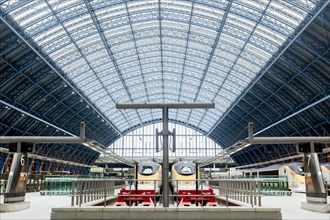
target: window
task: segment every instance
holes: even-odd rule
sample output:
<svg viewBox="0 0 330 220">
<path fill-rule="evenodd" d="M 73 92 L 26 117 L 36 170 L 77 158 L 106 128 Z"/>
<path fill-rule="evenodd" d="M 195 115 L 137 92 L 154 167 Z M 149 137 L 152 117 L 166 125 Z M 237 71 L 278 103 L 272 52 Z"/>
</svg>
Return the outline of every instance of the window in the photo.
<svg viewBox="0 0 330 220">
<path fill-rule="evenodd" d="M 180 171 L 182 174 L 191 174 L 192 172 L 192 171 L 191 167 L 185 166 L 183 166 Z"/>
<path fill-rule="evenodd" d="M 209 138 L 197 131 L 185 126 L 173 123 L 169 123 L 169 130 L 172 131 L 174 127 L 176 130 L 176 152 L 169 151 L 170 158 L 200 158 L 211 157 L 223 152 L 223 150 L 220 145 L 217 144 Z M 119 139 L 108 147 L 109 150 L 113 151 L 120 156 L 127 157 L 135 157 L 162 158 L 162 152 L 156 152 L 155 131 L 157 128 L 159 132 L 162 130 L 162 123 L 156 123 L 154 124 L 148 125 L 137 129 L 131 132 Z M 169 149 L 173 149 L 172 148 L 173 139 L 171 135 L 169 138 Z M 162 137 L 160 137 L 160 141 L 159 146 L 161 150 L 162 147 Z"/>
<path fill-rule="evenodd" d="M 148 175 L 153 173 L 153 168 L 150 166 L 144 166 L 142 169 L 142 174 L 144 174 Z"/>
</svg>

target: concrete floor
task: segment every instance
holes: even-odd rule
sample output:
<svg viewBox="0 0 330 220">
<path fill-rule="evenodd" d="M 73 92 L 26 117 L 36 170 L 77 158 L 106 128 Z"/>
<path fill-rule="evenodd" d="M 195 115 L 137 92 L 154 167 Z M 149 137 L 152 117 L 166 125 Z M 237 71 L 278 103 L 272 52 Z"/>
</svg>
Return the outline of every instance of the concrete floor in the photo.
<svg viewBox="0 0 330 220">
<path fill-rule="evenodd" d="M 50 219 L 51 208 L 60 207 L 70 206 L 71 202 L 71 200 L 69 196 L 41 196 L 40 193 L 28 193 L 27 192 L 25 201 L 30 201 L 30 208 L 28 209 L 16 212 L 0 213 L 0 220 L 15 219 L 22 219 L 26 220 L 39 219 Z M 1 197 L 1 203 L 3 203 L 3 197 Z"/>
<path fill-rule="evenodd" d="M 51 208 L 60 207 L 70 206 L 71 201 L 69 196 L 41 196 L 40 193 L 28 193 L 26 196 L 26 201 L 31 201 L 31 208 L 17 212 L 7 213 L 0 213 L 0 220 L 19 219 L 50 219 Z M 305 200 L 305 194 L 293 193 L 292 196 L 270 196 L 262 197 L 262 207 L 282 208 L 282 219 L 311 219 L 320 220 L 318 219 L 330 220 L 330 213 L 321 213 L 313 212 L 301 209 L 300 206 L 301 202 Z M 3 203 L 3 197 L 0 197 L 0 203 Z"/>
<path fill-rule="evenodd" d="M 290 196 L 268 196 L 262 197 L 262 207 L 263 207 L 281 208 L 282 215 L 282 219 L 290 219 L 295 220 L 299 219 L 300 220 L 304 219 L 325 220 L 330 220 L 330 213 L 322 213 L 314 212 L 302 209 L 301 206 L 301 202 L 306 202 L 306 195 L 303 193 L 292 193 L 292 195 Z"/>
</svg>

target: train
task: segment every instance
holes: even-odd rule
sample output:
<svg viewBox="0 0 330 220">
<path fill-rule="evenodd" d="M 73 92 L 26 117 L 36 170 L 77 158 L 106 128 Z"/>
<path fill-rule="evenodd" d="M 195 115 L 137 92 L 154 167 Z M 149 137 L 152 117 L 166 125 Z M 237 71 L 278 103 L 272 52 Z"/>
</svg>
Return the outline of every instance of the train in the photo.
<svg viewBox="0 0 330 220">
<path fill-rule="evenodd" d="M 171 171 L 171 177 L 170 186 L 172 193 L 176 198 L 177 206 L 218 206 L 213 189 L 208 187 L 208 185 L 204 185 L 202 182 L 198 183 L 196 179 L 199 179 L 199 170 L 197 164 L 187 161 L 181 161 L 173 164 Z M 140 162 L 136 167 L 136 180 L 134 185 L 129 185 L 122 188 L 118 194 L 118 198 L 114 206 L 156 206 L 161 197 L 162 189 L 162 166 L 157 163 L 149 161 L 144 162 Z"/>
<path fill-rule="evenodd" d="M 160 164 L 150 161 L 146 161 L 144 162 L 140 162 L 137 167 L 137 173 L 138 189 L 143 190 L 155 190 L 155 193 L 160 193 L 162 189 L 162 167 Z"/>
<path fill-rule="evenodd" d="M 304 164 L 300 162 L 293 162 L 295 163 L 279 164 L 273 165 L 266 167 L 253 169 L 241 170 L 243 176 L 260 176 L 258 177 L 267 176 L 286 176 L 288 180 L 288 187 L 290 191 L 303 193 L 306 192 L 305 179 Z M 330 163 L 324 163 L 319 165 L 322 173 L 322 175 L 324 182 L 327 186 L 327 188 L 330 188 Z"/>
<path fill-rule="evenodd" d="M 173 192 L 175 193 L 179 190 L 191 190 L 196 189 L 196 179 L 200 179 L 198 177 L 198 169 L 195 163 L 194 163 L 187 161 L 181 161 L 172 165 L 171 174 L 171 184 Z"/>
<path fill-rule="evenodd" d="M 115 206 L 156 206 L 157 200 L 159 200 L 162 189 L 162 167 L 160 164 L 150 161 L 144 161 L 146 162 L 141 162 L 136 166 L 135 171 L 136 169 L 135 176 L 136 181 L 130 181 L 131 184 L 125 186 L 120 190 L 118 194 L 118 198 L 114 205 Z"/>
<path fill-rule="evenodd" d="M 171 172 L 171 187 L 174 195 L 177 195 L 177 206 L 193 206 L 191 205 L 199 206 L 219 206 L 215 198 L 215 195 L 212 188 L 209 187 L 209 185 L 204 183 L 203 181 L 197 182 L 200 176 L 199 173 L 199 169 L 198 165 L 192 162 L 186 161 L 181 161 L 172 165 Z"/>
<path fill-rule="evenodd" d="M 330 189 L 330 162 L 326 163 L 324 163 L 320 165 L 321 171 L 322 172 L 323 180 L 324 180 L 326 184 L 328 189 Z"/>
<path fill-rule="evenodd" d="M 277 164 L 266 167 L 253 169 L 242 170 L 242 175 L 245 176 L 250 176 L 263 177 L 261 176 L 276 177 L 283 176 L 287 177 L 288 185 L 288 189 L 293 192 L 306 192 L 305 184 L 305 180 L 304 169 L 303 163 L 297 162 L 293 162 L 295 163 L 281 164 Z"/>
</svg>

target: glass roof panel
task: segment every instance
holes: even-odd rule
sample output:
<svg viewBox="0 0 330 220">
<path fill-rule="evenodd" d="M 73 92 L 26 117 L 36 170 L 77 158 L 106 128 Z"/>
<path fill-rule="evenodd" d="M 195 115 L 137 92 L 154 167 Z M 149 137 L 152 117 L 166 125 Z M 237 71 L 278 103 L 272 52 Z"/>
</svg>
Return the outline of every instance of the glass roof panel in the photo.
<svg viewBox="0 0 330 220">
<path fill-rule="evenodd" d="M 119 131 L 125 132 L 134 127 L 160 118 L 160 111 L 121 111 L 115 109 L 115 102 L 179 102 L 214 101 L 217 108 L 206 111 L 192 110 L 178 110 L 169 118 L 197 127 L 208 132 L 235 100 L 264 67 L 305 18 L 312 13 L 318 2 L 313 0 L 282 1 L 268 0 L 252 1 L 248 0 L 234 1 L 221 0 L 217 1 L 206 0 L 184 1 L 160 0 L 117 1 L 97 0 L 90 1 L 76 0 L 69 1 L 55 0 L 41 0 L 29 1 L 1 0 L 0 7 L 4 16 L 16 21 L 22 31 L 38 45 L 40 50 L 48 56 L 101 112 L 103 112 Z"/>
</svg>

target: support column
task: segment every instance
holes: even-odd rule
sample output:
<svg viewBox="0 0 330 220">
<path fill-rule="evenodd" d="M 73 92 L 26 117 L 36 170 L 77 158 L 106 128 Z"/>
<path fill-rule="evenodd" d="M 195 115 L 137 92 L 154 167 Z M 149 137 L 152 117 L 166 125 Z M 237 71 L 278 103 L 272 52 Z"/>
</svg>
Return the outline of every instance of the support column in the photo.
<svg viewBox="0 0 330 220">
<path fill-rule="evenodd" d="M 163 162 L 162 177 L 163 197 L 163 207 L 169 207 L 169 161 L 168 141 L 169 130 L 168 129 L 168 107 L 164 107 L 163 110 L 163 156 Z"/>
<path fill-rule="evenodd" d="M 7 184 L 5 193 L 4 194 L 4 203 L 9 203 L 24 202 L 25 198 L 26 189 L 27 175 L 27 154 L 25 153 L 14 153 Z"/>
<path fill-rule="evenodd" d="M 326 199 L 327 195 L 326 194 L 322 175 L 318 158 L 317 153 L 305 153 L 304 158 L 305 175 L 306 193 L 306 198 L 308 203 L 325 204 L 327 203 Z"/>
</svg>

